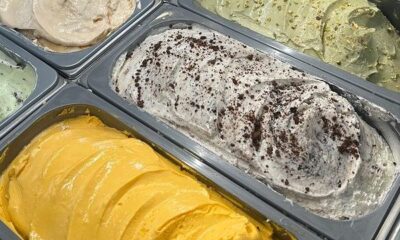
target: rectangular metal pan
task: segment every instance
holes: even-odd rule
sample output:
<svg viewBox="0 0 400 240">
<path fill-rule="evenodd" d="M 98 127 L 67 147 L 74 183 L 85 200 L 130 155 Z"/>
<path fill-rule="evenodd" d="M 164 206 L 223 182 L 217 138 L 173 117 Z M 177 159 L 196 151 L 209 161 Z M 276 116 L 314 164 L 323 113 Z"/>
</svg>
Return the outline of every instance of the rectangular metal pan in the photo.
<svg viewBox="0 0 400 240">
<path fill-rule="evenodd" d="M 175 163 L 192 173 L 202 181 L 218 191 L 251 215 L 265 219 L 269 219 L 287 229 L 300 239 L 307 240 L 318 240 L 320 238 L 310 231 L 275 209 L 254 196 L 196 158 L 188 152 L 178 147 L 163 137 L 119 109 L 87 90 L 73 83 L 67 85 L 42 107 L 16 128 L 0 142 L 0 153 L 5 154 L 3 160 L 0 164 L 0 171 L 3 171 L 24 147 L 39 133 L 54 123 L 59 122 L 65 119 L 82 115 L 87 115 L 89 110 L 91 115 L 98 117 L 108 126 L 127 132 L 140 139 L 148 143 L 153 147 Z M 4 240 L 11 239 L 18 239 L 3 223 L 0 227 L 0 239 Z"/>
<path fill-rule="evenodd" d="M 77 52 L 67 53 L 56 53 L 44 50 L 44 49 L 36 45 L 28 38 L 14 29 L 11 29 L 5 26 L 0 26 L 0 33 L 13 41 L 53 67 L 65 77 L 71 79 L 75 78 L 83 69 L 114 44 L 121 37 L 133 27 L 134 27 L 136 22 L 142 18 L 153 9 L 160 4 L 161 0 L 137 0 L 137 7 L 132 15 L 123 25 L 113 32 L 105 39 L 96 45 Z"/>
<path fill-rule="evenodd" d="M 175 4 L 176 4 L 207 18 L 217 22 L 233 30 L 248 36 L 259 42 L 286 54 L 298 60 L 311 65 L 340 79 L 356 86 L 381 97 L 394 102 L 400 104 L 400 93 L 386 89 L 343 70 L 335 66 L 325 63 L 318 59 L 292 49 L 272 39 L 265 36 L 240 25 L 240 24 L 230 21 L 211 12 L 205 9 L 195 0 L 174 0 Z M 400 11 L 400 4 L 396 4 L 396 9 Z"/>
<path fill-rule="evenodd" d="M 59 82 L 57 72 L 44 63 L 6 38 L 0 35 L 0 48 L 4 50 L 10 54 L 10 56 L 15 56 L 19 60 L 31 65 L 35 69 L 37 77 L 37 82 L 35 88 L 29 97 L 24 103 L 22 107 L 0 122 L 0 138 L 16 125 L 31 112 L 34 108 L 35 103 L 36 103 L 53 89 L 54 89 Z"/>
<path fill-rule="evenodd" d="M 372 214 L 354 221 L 336 221 L 325 219 L 310 213 L 297 205 L 287 201 L 285 197 L 224 161 L 214 153 L 194 141 L 185 135 L 168 126 L 149 114 L 119 97 L 110 87 L 110 79 L 113 67 L 116 61 L 121 54 L 134 48 L 139 44 L 150 34 L 157 29 L 166 27 L 172 24 L 181 23 L 191 24 L 196 23 L 212 29 L 236 39 L 247 45 L 274 56 L 292 65 L 296 68 L 317 76 L 323 79 L 340 93 L 342 88 L 351 98 L 360 99 L 365 99 L 384 108 L 400 119 L 400 106 L 367 91 L 320 70 L 312 66 L 299 61 L 291 56 L 263 44 L 232 30 L 182 8 L 173 6 L 169 4 L 165 4 L 147 18 L 139 27 L 126 36 L 121 43 L 103 57 L 82 76 L 81 84 L 86 85 L 98 94 L 145 124 L 159 132 L 167 138 L 201 158 L 205 162 L 230 178 L 243 187 L 260 197 L 267 203 L 272 205 L 284 212 L 289 216 L 330 239 L 347 239 L 370 240 L 379 234 L 386 236 L 389 230 L 381 226 L 391 226 L 395 220 L 387 214 L 396 215 L 400 209 L 391 207 L 399 192 L 400 179 L 398 178 L 384 205 Z M 394 145 L 399 143 L 399 124 L 392 117 L 388 126 L 393 136 Z M 397 127 L 397 132 L 392 128 Z"/>
</svg>

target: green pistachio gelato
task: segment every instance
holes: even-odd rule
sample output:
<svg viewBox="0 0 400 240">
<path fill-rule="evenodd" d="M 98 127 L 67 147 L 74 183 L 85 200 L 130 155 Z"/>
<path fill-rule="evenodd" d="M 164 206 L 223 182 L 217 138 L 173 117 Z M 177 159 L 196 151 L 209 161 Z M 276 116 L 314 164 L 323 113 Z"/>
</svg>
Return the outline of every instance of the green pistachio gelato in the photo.
<svg viewBox="0 0 400 240">
<path fill-rule="evenodd" d="M 223 17 L 233 21 L 305 53 L 319 58 L 328 63 L 332 64 L 381 86 L 396 91 L 400 91 L 400 35 L 377 7 L 366 0 L 198 0 L 203 7 Z"/>
<path fill-rule="evenodd" d="M 0 50 L 0 121 L 7 117 L 9 115 L 22 106 L 23 102 L 29 97 L 35 87 L 36 83 L 36 75 L 35 71 L 32 66 L 23 62 L 19 61 L 12 57 L 7 53 Z"/>
</svg>

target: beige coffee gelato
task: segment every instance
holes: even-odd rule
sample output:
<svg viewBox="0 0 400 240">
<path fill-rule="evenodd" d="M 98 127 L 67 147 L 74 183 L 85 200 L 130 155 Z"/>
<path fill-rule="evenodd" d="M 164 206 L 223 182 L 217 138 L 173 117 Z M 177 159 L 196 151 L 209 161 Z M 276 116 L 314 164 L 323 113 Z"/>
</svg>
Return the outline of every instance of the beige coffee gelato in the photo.
<svg viewBox="0 0 400 240">
<path fill-rule="evenodd" d="M 59 52 L 67 52 L 76 51 L 93 45 L 104 39 L 108 34 L 123 24 L 133 13 L 136 7 L 136 0 L 81 0 L 77 1 L 69 0 L 2 0 L 0 3 L 0 20 L 2 24 L 20 31 L 39 45 L 49 50 Z"/>
</svg>

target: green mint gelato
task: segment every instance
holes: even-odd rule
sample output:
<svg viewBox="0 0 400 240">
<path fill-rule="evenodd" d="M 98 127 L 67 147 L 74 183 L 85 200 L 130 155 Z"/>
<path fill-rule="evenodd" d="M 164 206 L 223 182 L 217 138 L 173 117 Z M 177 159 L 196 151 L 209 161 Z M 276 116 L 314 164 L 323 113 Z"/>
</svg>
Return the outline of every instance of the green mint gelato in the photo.
<svg viewBox="0 0 400 240">
<path fill-rule="evenodd" d="M 12 57 L 7 53 L 0 50 L 0 121 L 7 117 L 16 110 L 21 107 L 23 103 L 30 95 L 35 87 L 36 83 L 36 75 L 35 71 L 32 66 L 21 61 L 16 60 L 16 58 Z"/>
</svg>

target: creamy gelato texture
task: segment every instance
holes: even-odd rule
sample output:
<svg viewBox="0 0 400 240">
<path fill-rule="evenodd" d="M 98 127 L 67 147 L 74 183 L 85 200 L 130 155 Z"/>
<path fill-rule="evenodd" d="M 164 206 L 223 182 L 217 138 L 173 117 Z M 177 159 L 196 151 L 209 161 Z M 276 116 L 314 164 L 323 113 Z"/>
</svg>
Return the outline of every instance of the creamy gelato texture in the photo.
<svg viewBox="0 0 400 240">
<path fill-rule="evenodd" d="M 69 0 L 64 1 L 52 0 L 2 0 L 0 3 L 0 21 L 7 26 L 21 31 L 41 46 L 53 51 L 62 52 L 75 51 L 93 45 L 102 40 L 112 31 L 120 26 L 131 16 L 135 9 L 136 5 L 136 0 L 81 0 L 77 1 Z"/>
<path fill-rule="evenodd" d="M 400 35 L 378 8 L 367 0 L 256 0 L 198 0 L 203 7 L 223 17 L 233 21 L 305 53 L 319 58 L 326 62 L 337 66 L 345 70 L 391 90 L 400 91 Z"/>
<path fill-rule="evenodd" d="M 92 116 L 82 116 L 57 123 L 45 130 L 32 140 L 15 159 L 3 174 L 0 181 L 0 217 L 24 239 L 56 240 L 71 239 L 114 239 L 147 240 L 191 239 L 211 240 L 238 239 L 258 240 L 281 239 L 275 235 L 275 227 L 269 223 L 257 221 L 240 210 L 213 190 L 204 185 L 154 150 L 147 144 L 137 139 L 129 137 L 117 130 L 106 126 L 97 118 Z M 293 239 L 288 233 L 284 239 Z"/>
<path fill-rule="evenodd" d="M 0 121 L 4 119 L 12 113 L 22 106 L 23 102 L 30 96 L 34 89 L 36 85 L 37 78 L 36 73 L 32 66 L 28 64 L 18 60 L 10 56 L 10 54 L 0 50 Z"/>
<path fill-rule="evenodd" d="M 347 100 L 331 90 L 327 84 L 315 77 L 302 72 L 272 56 L 264 54 L 235 40 L 193 24 L 187 29 L 167 29 L 161 33 L 151 35 L 134 50 L 120 58 L 115 67 L 112 78 L 112 87 L 119 95 L 179 130 L 218 154 L 224 159 L 272 187 L 290 199 L 313 212 L 324 217 L 335 219 L 351 219 L 363 216 L 373 211 L 382 203 L 398 172 L 399 162 L 394 159 L 391 149 L 377 131 L 361 119 Z"/>
</svg>

